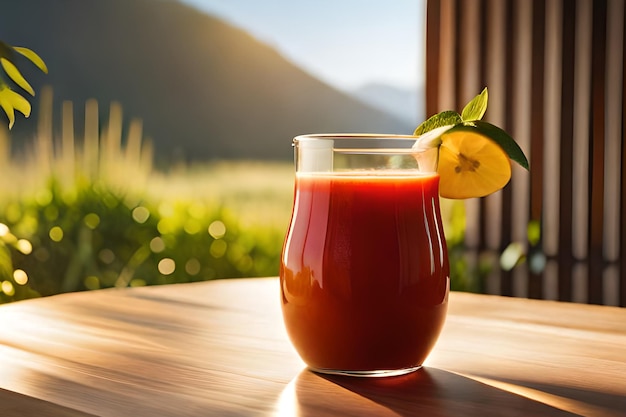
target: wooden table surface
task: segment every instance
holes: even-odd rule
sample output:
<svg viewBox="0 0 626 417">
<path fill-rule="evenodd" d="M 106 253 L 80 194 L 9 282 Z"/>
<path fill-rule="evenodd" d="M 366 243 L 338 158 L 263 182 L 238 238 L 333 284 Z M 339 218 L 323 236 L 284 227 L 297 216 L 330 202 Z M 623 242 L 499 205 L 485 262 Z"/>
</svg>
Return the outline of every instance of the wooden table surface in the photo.
<svg viewBox="0 0 626 417">
<path fill-rule="evenodd" d="M 228 280 L 164 286 L 67 294 L 0 306 L 0 416 L 112 416 L 482 416 L 626 416 L 626 309 L 458 293 L 451 293 L 448 319 L 441 337 L 422 371 L 395 378 L 359 378 L 322 376 L 308 371 L 289 343 L 282 322 L 277 278 Z"/>
</svg>

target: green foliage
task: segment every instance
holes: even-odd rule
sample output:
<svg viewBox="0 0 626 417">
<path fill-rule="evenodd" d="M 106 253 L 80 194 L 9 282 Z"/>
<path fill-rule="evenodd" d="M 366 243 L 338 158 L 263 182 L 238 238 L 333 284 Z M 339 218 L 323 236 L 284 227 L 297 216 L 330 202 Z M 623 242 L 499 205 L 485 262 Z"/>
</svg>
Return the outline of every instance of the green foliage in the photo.
<svg viewBox="0 0 626 417">
<path fill-rule="evenodd" d="M 178 283 L 220 278 L 276 275 L 284 230 L 257 228 L 242 229 L 232 214 L 219 206 L 180 202 L 174 205 L 146 199 L 138 202 L 101 184 L 83 184 L 71 193 L 64 193 L 58 182 L 51 179 L 47 189 L 36 198 L 14 202 L 0 210 L 0 218 L 8 228 L 7 232 L 29 242 L 31 249 L 21 251 L 18 246 L 7 248 L 11 253 L 14 262 L 0 262 L 4 265 L 2 280 L 11 282 L 16 293 L 2 292 L 2 301 L 10 301 L 34 296 L 103 288 Z M 9 274 L 7 268 L 26 272 L 29 280 L 20 286 Z"/>
<path fill-rule="evenodd" d="M 176 166 L 168 173 L 152 170 L 151 144 L 141 138 L 140 124 L 132 122 L 125 139 L 121 130 L 110 127 L 121 126 L 121 107 L 113 103 L 108 128 L 98 129 L 96 124 L 86 125 L 84 138 L 53 142 L 51 132 L 37 137 L 33 149 L 24 154 L 10 155 L 8 141 L 0 130 L 0 303 L 66 292 L 105 288 L 178 283 L 223 278 L 274 276 L 278 274 L 280 253 L 291 207 L 293 169 L 290 164 L 214 164 L 200 167 Z M 97 106 L 88 101 L 86 108 L 88 119 L 97 122 Z M 42 97 L 49 97 L 50 93 L 44 90 Z"/>
</svg>

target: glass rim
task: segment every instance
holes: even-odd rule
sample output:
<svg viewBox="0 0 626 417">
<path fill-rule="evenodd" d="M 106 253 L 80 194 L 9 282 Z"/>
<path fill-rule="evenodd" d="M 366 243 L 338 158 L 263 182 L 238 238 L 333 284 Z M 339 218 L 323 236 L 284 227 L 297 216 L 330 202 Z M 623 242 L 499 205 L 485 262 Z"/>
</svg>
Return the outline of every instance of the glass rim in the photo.
<svg viewBox="0 0 626 417">
<path fill-rule="evenodd" d="M 321 134 L 309 134 L 296 136 L 293 140 L 292 146 L 299 148 L 310 149 L 325 149 L 333 152 L 340 153 L 377 154 L 417 154 L 425 152 L 427 149 L 414 147 L 418 138 L 412 135 L 390 134 L 362 133 L 343 133 L 339 134 L 327 133 Z"/>
<path fill-rule="evenodd" d="M 335 139 L 341 140 L 362 139 L 380 139 L 382 140 L 391 139 L 411 141 L 415 142 L 418 138 L 417 136 L 404 134 L 366 133 L 322 133 L 318 134 L 308 134 L 298 135 L 293 138 L 293 142 L 296 143 L 302 141 L 328 140 Z"/>
</svg>

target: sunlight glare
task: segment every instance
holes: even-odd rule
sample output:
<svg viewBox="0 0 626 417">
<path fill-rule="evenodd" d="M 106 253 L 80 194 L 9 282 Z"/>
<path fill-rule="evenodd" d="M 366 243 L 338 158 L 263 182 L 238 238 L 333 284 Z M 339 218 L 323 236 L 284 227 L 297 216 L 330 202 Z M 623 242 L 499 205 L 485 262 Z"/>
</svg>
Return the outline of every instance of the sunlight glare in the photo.
<svg viewBox="0 0 626 417">
<path fill-rule="evenodd" d="M 6 236 L 9 232 L 9 227 L 6 225 L 2 223 L 0 223 L 0 237 Z"/>
<path fill-rule="evenodd" d="M 278 417 L 291 417 L 300 415 L 300 409 L 296 389 L 296 382 L 297 378 L 294 378 L 284 389 L 281 393 L 276 405 L 273 416 Z"/>
</svg>

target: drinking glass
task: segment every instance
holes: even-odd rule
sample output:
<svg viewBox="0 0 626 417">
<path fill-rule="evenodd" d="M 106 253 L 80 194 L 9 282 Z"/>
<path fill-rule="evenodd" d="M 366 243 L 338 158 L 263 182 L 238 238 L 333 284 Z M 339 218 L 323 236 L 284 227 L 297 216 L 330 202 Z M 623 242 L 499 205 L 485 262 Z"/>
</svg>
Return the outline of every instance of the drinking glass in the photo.
<svg viewBox="0 0 626 417">
<path fill-rule="evenodd" d="M 440 211 L 438 187 L 439 178 L 436 172 L 437 148 L 422 150 L 414 148 L 415 136 L 350 134 L 346 135 L 305 135 L 294 138 L 296 172 L 293 211 L 281 256 L 280 279 L 283 318 L 290 340 L 305 363 L 315 372 L 360 376 L 386 376 L 403 374 L 419 369 L 435 344 L 445 320 L 449 288 L 449 264 Z"/>
</svg>

